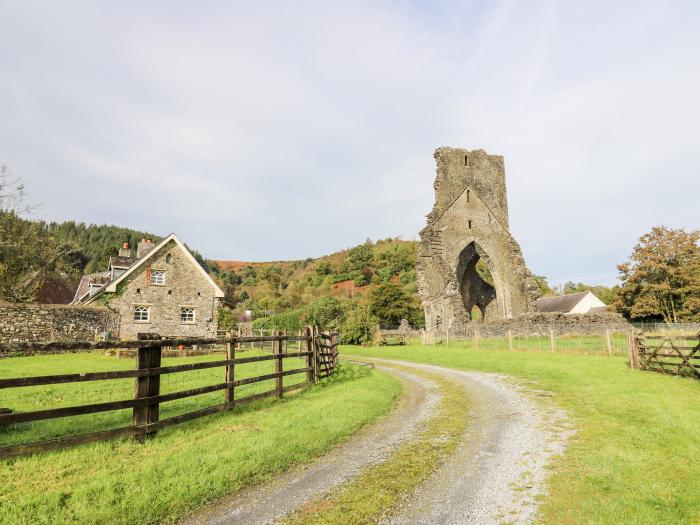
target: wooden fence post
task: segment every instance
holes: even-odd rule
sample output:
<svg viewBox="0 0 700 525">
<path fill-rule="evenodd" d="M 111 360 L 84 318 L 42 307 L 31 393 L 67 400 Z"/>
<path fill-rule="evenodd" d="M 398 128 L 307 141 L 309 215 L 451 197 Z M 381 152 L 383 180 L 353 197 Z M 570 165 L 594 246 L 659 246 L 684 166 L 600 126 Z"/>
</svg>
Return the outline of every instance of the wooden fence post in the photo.
<svg viewBox="0 0 700 525">
<path fill-rule="evenodd" d="M 160 375 L 154 375 L 148 376 L 137 377 L 135 383 L 135 399 L 142 399 L 160 395 Z M 136 364 L 136 369 L 141 370 L 161 367 L 161 346 L 154 347 L 140 347 L 137 349 Z M 159 419 L 159 403 L 151 404 L 133 407 L 132 424 L 136 427 L 157 422 Z M 157 431 L 143 432 L 136 430 L 134 436 L 138 441 L 143 442 L 146 438 L 155 436 Z M 138 333 L 138 341 L 148 341 L 161 340 L 160 336 L 156 334 Z"/>
<path fill-rule="evenodd" d="M 606 329 L 605 335 L 606 339 L 607 349 L 608 355 L 612 355 L 612 344 L 610 330 Z"/>
<path fill-rule="evenodd" d="M 632 329 L 628 334 L 628 356 L 629 364 L 631 369 L 639 369 L 639 357 L 637 344 L 636 339 L 636 335 Z"/>
<path fill-rule="evenodd" d="M 555 352 L 556 350 L 556 344 L 555 339 L 554 332 L 553 328 L 550 327 L 550 347 L 552 352 Z"/>
<path fill-rule="evenodd" d="M 226 360 L 235 360 L 235 346 L 231 342 L 233 332 L 227 332 L 227 337 L 229 340 L 226 345 Z M 230 363 L 226 368 L 225 383 L 233 383 L 234 379 L 234 363 Z M 234 401 L 234 388 L 232 384 L 230 387 L 225 390 L 225 400 L 226 404 L 232 404 Z"/>
<path fill-rule="evenodd" d="M 508 334 L 509 350 L 512 351 L 513 351 L 513 336 L 511 328 L 510 330 L 509 328 L 507 336 Z"/>
<path fill-rule="evenodd" d="M 311 326 L 307 326 L 305 330 L 305 334 L 307 338 L 306 345 L 306 352 L 310 353 L 306 357 L 306 367 L 312 369 L 307 372 L 307 382 L 313 383 L 315 380 L 315 363 L 314 354 L 313 333 L 313 329 Z"/>
<path fill-rule="evenodd" d="M 273 352 L 276 356 L 275 363 L 275 374 L 282 374 L 283 369 L 282 361 L 283 357 L 282 347 L 283 343 L 281 339 L 282 333 L 281 331 L 274 331 L 272 335 L 281 338 L 273 342 Z M 281 375 L 278 375 L 275 379 L 275 389 L 277 398 L 281 398 L 283 394 L 283 379 Z"/>
<path fill-rule="evenodd" d="M 238 332 L 238 339 L 239 337 L 236 347 L 237 345 L 237 350 L 241 351 L 241 344 L 240 339 L 242 335 L 242 329 L 239 325 L 238 329 L 237 334 Z"/>
<path fill-rule="evenodd" d="M 475 347 L 475 349 L 479 350 L 479 334 L 478 329 L 475 325 L 474 331 Z"/>
</svg>

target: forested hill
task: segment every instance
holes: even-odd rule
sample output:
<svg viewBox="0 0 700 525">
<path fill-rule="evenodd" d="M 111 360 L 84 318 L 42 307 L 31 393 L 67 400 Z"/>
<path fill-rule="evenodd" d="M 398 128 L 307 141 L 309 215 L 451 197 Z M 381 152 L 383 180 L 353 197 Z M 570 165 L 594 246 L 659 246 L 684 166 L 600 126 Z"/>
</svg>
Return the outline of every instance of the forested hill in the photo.
<svg viewBox="0 0 700 525">
<path fill-rule="evenodd" d="M 78 247 L 80 251 L 78 255 L 81 264 L 81 268 L 84 273 L 89 273 L 106 270 L 110 256 L 116 256 L 120 247 L 123 243 L 127 243 L 135 251 L 138 242 L 143 239 L 150 239 L 157 243 L 164 238 L 155 234 L 112 225 L 101 225 L 78 223 L 71 221 L 57 222 L 43 223 L 49 234 L 61 243 L 69 243 Z M 196 259 L 207 269 L 209 267 L 198 252 L 191 250 Z"/>
</svg>

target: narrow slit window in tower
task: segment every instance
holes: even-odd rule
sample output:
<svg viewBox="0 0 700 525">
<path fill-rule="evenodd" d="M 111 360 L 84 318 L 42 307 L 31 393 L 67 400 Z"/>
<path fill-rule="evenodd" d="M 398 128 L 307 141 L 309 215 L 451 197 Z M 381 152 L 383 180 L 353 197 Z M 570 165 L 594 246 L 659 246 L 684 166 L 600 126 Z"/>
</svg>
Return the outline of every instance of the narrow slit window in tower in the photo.
<svg viewBox="0 0 700 525">
<path fill-rule="evenodd" d="M 465 155 L 464 160 L 465 166 L 468 167 L 470 166 L 469 160 L 469 156 L 467 155 Z"/>
<path fill-rule="evenodd" d="M 467 190 L 466 193 L 466 198 L 468 204 L 470 201 L 470 190 Z"/>
<path fill-rule="evenodd" d="M 472 220 L 469 220 L 468 223 L 468 227 L 471 231 L 472 227 Z"/>
</svg>

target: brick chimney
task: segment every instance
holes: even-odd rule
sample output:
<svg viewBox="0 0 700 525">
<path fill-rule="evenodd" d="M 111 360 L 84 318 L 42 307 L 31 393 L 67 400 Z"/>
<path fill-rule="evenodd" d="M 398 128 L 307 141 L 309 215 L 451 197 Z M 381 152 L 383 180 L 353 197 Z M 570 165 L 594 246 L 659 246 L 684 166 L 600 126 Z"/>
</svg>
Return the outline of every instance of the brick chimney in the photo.
<svg viewBox="0 0 700 525">
<path fill-rule="evenodd" d="M 136 255 L 137 259 L 141 259 L 143 257 L 153 249 L 156 245 L 149 239 L 142 239 L 137 246 L 137 251 Z"/>
<path fill-rule="evenodd" d="M 129 247 L 129 243 L 123 243 L 120 249 L 119 250 L 119 256 L 122 257 L 131 257 L 131 250 Z"/>
</svg>

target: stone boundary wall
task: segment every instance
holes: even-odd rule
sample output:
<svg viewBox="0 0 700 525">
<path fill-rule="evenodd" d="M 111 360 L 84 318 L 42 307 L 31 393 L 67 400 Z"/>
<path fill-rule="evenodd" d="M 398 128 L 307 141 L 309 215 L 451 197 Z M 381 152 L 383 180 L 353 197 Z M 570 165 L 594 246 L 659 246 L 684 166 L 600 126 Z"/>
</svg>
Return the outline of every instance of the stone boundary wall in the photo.
<svg viewBox="0 0 700 525">
<path fill-rule="evenodd" d="M 610 312 L 605 313 L 583 314 L 541 313 L 529 313 L 511 319 L 499 320 L 488 323 L 470 323 L 465 329 L 455 330 L 450 330 L 450 337 L 474 337 L 474 330 L 478 331 L 479 337 L 487 338 L 492 337 L 506 337 L 510 329 L 514 337 L 534 337 L 549 336 L 553 333 L 556 336 L 578 335 L 582 336 L 593 335 L 605 335 L 606 331 L 627 333 L 635 328 L 619 314 Z"/>
<path fill-rule="evenodd" d="M 81 306 L 46 304 L 8 303 L 0 303 L 0 343 L 59 341 L 93 341 L 105 332 L 109 332 L 112 337 L 118 337 L 119 325 L 118 315 L 105 307 Z"/>
</svg>

